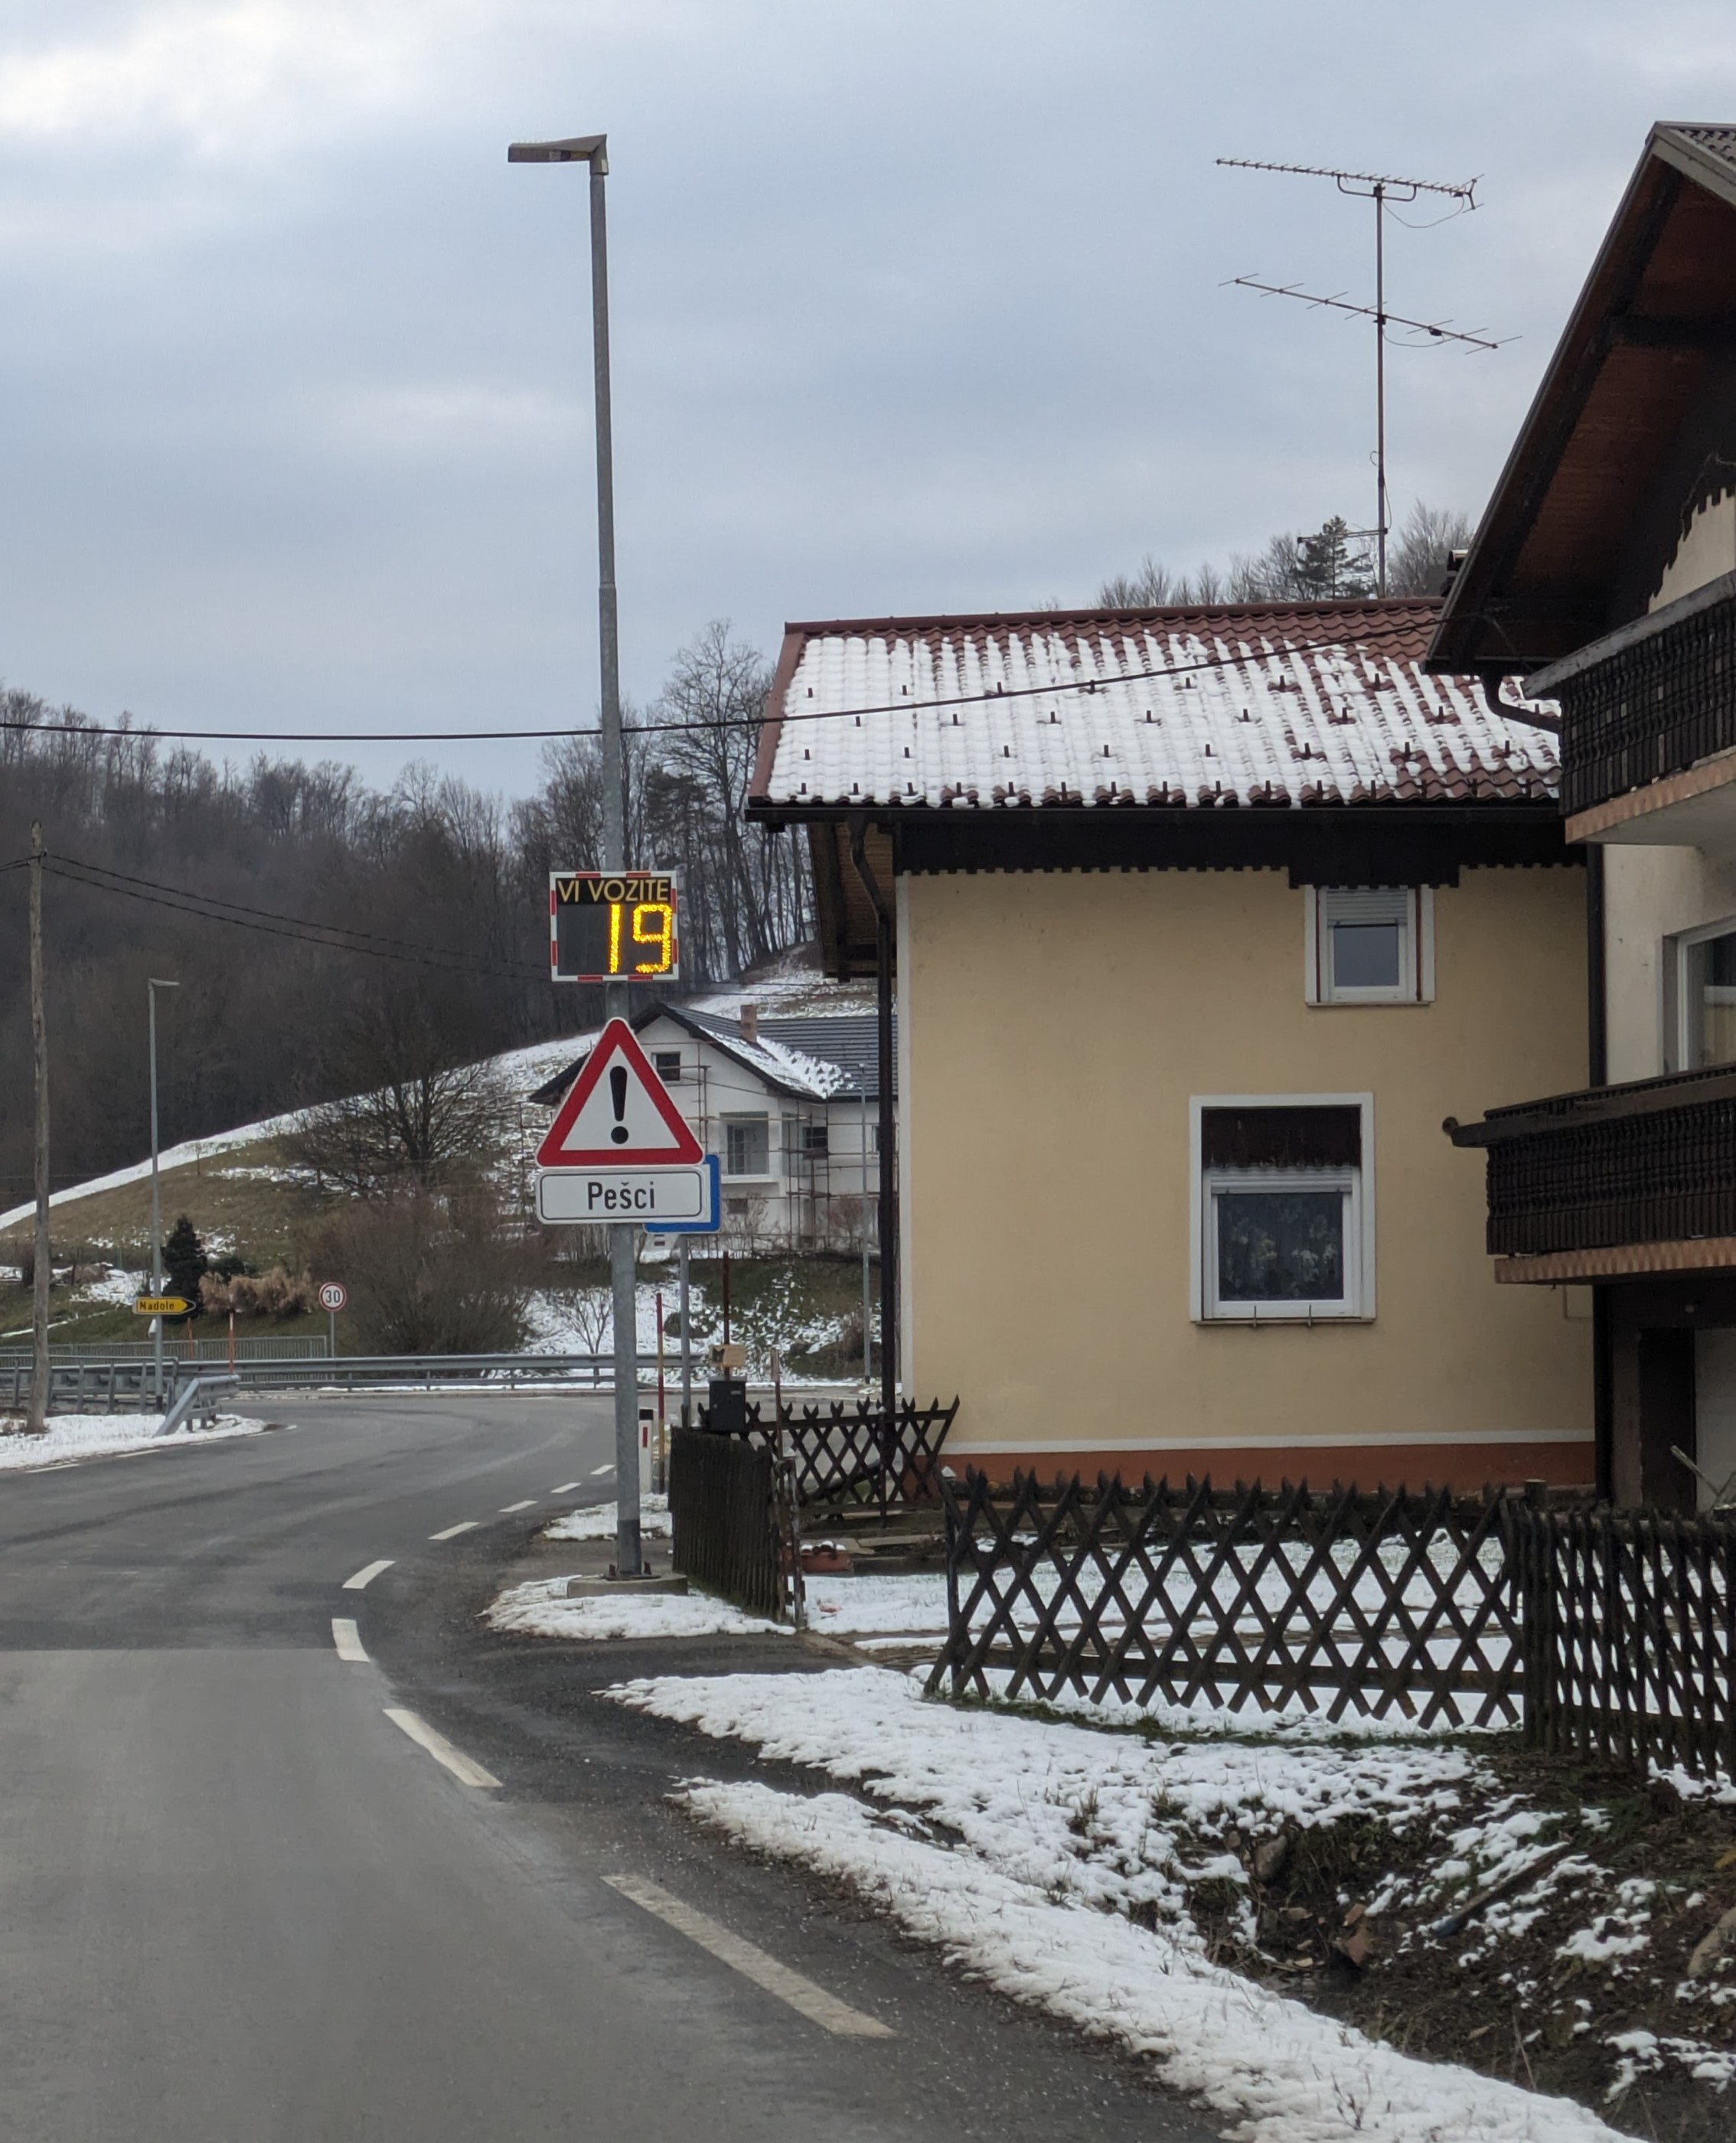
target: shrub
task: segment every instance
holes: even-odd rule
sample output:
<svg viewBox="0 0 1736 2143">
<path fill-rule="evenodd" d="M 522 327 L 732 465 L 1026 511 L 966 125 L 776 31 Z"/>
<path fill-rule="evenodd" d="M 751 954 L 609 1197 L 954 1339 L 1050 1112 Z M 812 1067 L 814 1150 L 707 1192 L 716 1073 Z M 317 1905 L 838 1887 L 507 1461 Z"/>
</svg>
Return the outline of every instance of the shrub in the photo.
<svg viewBox="0 0 1736 2143">
<path fill-rule="evenodd" d="M 387 1353 L 508 1352 L 522 1345 L 527 1334 L 527 1303 L 534 1277 L 529 1254 L 507 1233 L 492 1196 L 479 1186 L 447 1193 L 417 1190 L 355 1204 L 334 1217 L 319 1239 L 318 1255 L 322 1269 L 342 1274 L 349 1294 L 349 1317 L 364 1349 Z"/>
</svg>

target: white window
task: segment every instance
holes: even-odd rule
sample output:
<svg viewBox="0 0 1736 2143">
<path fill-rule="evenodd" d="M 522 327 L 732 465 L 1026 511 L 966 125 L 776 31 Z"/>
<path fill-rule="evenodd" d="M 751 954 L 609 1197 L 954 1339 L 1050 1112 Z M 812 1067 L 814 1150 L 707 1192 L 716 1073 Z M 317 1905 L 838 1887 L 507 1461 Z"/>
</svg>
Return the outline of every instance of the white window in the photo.
<svg viewBox="0 0 1736 2143">
<path fill-rule="evenodd" d="M 765 1116 L 728 1117 L 724 1120 L 725 1145 L 722 1174 L 730 1177 L 758 1177 L 769 1175 L 769 1118 Z"/>
<path fill-rule="evenodd" d="M 1365 1319 L 1374 1315 L 1372 1097 L 1365 1095 L 1198 1096 L 1192 1105 L 1195 1202 L 1191 1314 L 1198 1319 L 1242 1322 Z"/>
<path fill-rule="evenodd" d="M 667 1086 L 681 1082 L 682 1064 L 680 1051 L 677 1050 L 655 1052 L 653 1061 L 655 1072 L 660 1081 Z"/>
<path fill-rule="evenodd" d="M 1385 1004 L 1428 1002 L 1434 996 L 1433 898 L 1432 888 L 1308 888 L 1306 897 L 1305 985 L 1307 1002 L 1315 1004 Z"/>
<path fill-rule="evenodd" d="M 1687 1070 L 1736 1062 L 1736 925 L 1727 921 L 1684 934 L 1674 940 L 1674 984 L 1676 1003 L 1674 1069 Z"/>
</svg>

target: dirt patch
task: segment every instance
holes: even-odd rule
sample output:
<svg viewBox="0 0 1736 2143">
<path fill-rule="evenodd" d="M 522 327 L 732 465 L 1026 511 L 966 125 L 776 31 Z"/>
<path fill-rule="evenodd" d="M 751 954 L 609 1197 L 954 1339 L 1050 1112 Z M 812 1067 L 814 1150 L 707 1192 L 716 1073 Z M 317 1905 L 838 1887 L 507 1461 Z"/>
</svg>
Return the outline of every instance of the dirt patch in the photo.
<svg viewBox="0 0 1736 2143">
<path fill-rule="evenodd" d="M 1190 1888 L 1189 1907 L 1215 1960 L 1325 2010 L 1414 2056 L 1462 2063 L 1520 2086 L 1580 2099 L 1615 2126 L 1661 2143 L 1725 2143 L 1736 2129 L 1736 1802 L 1684 1796 L 1665 1781 L 1643 1790 L 1631 1780 L 1480 1744 L 1480 1777 L 1452 1812 L 1404 1825 L 1358 1815 L 1322 1826 L 1201 1839 L 1201 1851 L 1229 1843 L 1244 1863 L 1244 1881 L 1218 1876 Z"/>
</svg>

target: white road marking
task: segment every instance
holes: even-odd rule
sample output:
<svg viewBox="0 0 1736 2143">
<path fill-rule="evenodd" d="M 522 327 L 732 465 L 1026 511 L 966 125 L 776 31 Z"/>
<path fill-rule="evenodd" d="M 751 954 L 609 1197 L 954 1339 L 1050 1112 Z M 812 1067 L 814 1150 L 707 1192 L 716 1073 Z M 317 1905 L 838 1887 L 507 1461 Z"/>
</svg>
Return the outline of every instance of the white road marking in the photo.
<svg viewBox="0 0 1736 2143">
<path fill-rule="evenodd" d="M 583 1485 L 581 1482 L 574 1481 L 559 1485 L 550 1492 L 553 1495 L 564 1494 L 579 1490 Z"/>
<path fill-rule="evenodd" d="M 365 1590 L 373 1579 L 392 1566 L 392 1559 L 383 1559 L 369 1563 L 344 1581 L 342 1589 L 359 1591 Z"/>
<path fill-rule="evenodd" d="M 614 1472 L 616 1469 L 612 1462 L 592 1469 L 591 1477 L 595 1478 Z"/>
<path fill-rule="evenodd" d="M 512 1514 L 533 1507 L 537 1499 L 527 1498 L 507 1507 L 501 1507 L 502 1514 Z"/>
<path fill-rule="evenodd" d="M 433 1728 L 411 1710 L 387 1706 L 383 1715 L 465 1785 L 480 1789 L 498 1789 L 501 1782 L 482 1767 L 463 1754 Z"/>
<path fill-rule="evenodd" d="M 435 1542 L 444 1542 L 478 1527 L 480 1522 L 467 1521 L 460 1522 L 430 1536 L 430 1540 Z"/>
<path fill-rule="evenodd" d="M 850 2006 L 655 1884 L 640 1877 L 610 1875 L 601 1878 L 610 1886 L 800 2013 L 835 2035 L 874 2038 L 896 2037 L 889 2027 Z"/>
<path fill-rule="evenodd" d="M 333 1618 L 332 1624 L 334 1641 L 339 1660 L 349 1663 L 369 1663 L 369 1658 L 360 1641 L 358 1622 L 353 1619 Z"/>
</svg>

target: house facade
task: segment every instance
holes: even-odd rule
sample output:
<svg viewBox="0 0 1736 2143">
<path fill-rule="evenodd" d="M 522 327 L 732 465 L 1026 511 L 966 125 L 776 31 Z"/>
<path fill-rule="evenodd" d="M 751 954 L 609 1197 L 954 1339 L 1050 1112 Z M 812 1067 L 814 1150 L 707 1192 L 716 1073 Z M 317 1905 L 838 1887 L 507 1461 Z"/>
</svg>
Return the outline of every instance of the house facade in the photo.
<svg viewBox="0 0 1736 2143">
<path fill-rule="evenodd" d="M 674 1002 L 658 1002 L 640 1010 L 631 1022 L 652 1064 L 705 1150 L 720 1157 L 725 1242 L 739 1249 L 807 1248 L 847 1250 L 875 1237 L 878 1169 L 876 1022 L 871 1012 L 830 1010 L 768 1016 L 749 1003 L 731 1015 Z M 551 1114 L 584 1062 L 587 1050 L 529 1096 L 532 1105 Z"/>
<path fill-rule="evenodd" d="M 949 1453 L 1000 1476 L 1026 1468 L 1397 1482 L 1590 1479 L 1592 1459 L 1591 1329 L 1584 1292 L 1489 1289 L 1481 1192 L 1439 1131 L 1467 1077 L 1516 1096 L 1585 1076 L 1585 873 L 1555 811 L 1554 737 L 1525 708 L 1491 709 L 1475 681 L 1422 674 L 1437 602 L 1353 602 L 828 622 L 788 628 L 754 775 L 752 815 L 810 839 L 825 960 L 840 977 L 874 973 L 876 898 L 895 910 L 901 1377 L 908 1392 L 962 1399 Z"/>
<path fill-rule="evenodd" d="M 1563 831 L 1587 853 L 1592 896 L 1585 961 L 1595 1016 L 1589 1081 L 1501 1109 L 1466 1090 L 1484 1116 L 1452 1135 L 1486 1156 L 1488 1243 L 1501 1294 L 1586 1283 L 1594 1289 L 1599 1485 L 1617 1502 L 1690 1508 L 1736 1472 L 1736 127 L 1663 124 L 1653 129 L 1447 602 L 1430 656 L 1442 669 L 1521 678 L 1561 708 Z"/>
</svg>

